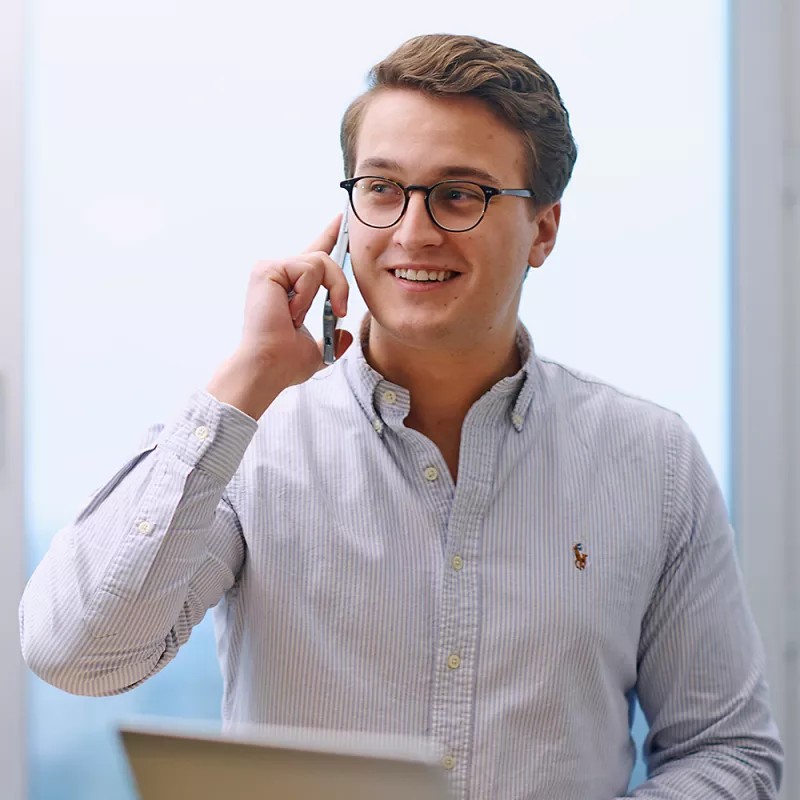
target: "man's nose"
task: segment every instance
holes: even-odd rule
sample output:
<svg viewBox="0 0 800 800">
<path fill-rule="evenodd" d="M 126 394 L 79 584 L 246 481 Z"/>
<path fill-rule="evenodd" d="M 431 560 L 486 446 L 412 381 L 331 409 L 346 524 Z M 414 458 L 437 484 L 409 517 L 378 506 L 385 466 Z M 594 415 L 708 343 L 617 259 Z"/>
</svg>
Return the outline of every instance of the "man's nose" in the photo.
<svg viewBox="0 0 800 800">
<path fill-rule="evenodd" d="M 397 225 L 394 232 L 393 240 L 407 250 L 412 250 L 441 244 L 443 240 L 443 231 L 434 223 L 429 214 L 426 206 L 424 193 L 420 191 L 411 191 L 409 198 L 409 202 L 405 213 Z"/>
</svg>

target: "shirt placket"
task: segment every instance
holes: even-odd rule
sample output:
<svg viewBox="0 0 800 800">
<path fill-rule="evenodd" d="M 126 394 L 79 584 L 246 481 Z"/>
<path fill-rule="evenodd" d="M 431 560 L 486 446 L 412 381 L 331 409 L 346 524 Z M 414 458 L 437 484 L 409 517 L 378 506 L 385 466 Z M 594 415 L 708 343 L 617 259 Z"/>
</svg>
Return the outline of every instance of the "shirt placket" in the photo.
<svg viewBox="0 0 800 800">
<path fill-rule="evenodd" d="M 465 455 L 460 464 L 458 482 L 447 528 L 443 566 L 439 634 L 432 694 L 431 737 L 443 749 L 442 766 L 451 773 L 451 786 L 455 797 L 465 800 L 468 796 L 479 650 L 480 590 L 478 557 L 482 527 L 491 494 L 492 480 L 486 467 L 494 431 L 477 425 L 465 426 L 462 435 L 462 451 Z"/>
</svg>

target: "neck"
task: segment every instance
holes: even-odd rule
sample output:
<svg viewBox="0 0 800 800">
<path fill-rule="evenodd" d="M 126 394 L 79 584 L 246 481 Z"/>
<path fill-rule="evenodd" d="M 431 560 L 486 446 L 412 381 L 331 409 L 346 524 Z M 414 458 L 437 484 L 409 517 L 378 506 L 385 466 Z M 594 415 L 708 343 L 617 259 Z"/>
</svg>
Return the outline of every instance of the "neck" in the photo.
<svg viewBox="0 0 800 800">
<path fill-rule="evenodd" d="M 373 320 L 368 319 L 369 329 L 366 338 L 365 356 L 370 364 L 388 380 L 407 389 L 411 396 L 411 409 L 405 424 L 424 433 L 436 441 L 438 432 L 455 431 L 459 433 L 464 419 L 471 406 L 498 381 L 517 372 L 521 365 L 516 339 L 516 327 L 463 350 L 444 348 L 418 348 L 408 346 L 390 335 Z"/>
</svg>

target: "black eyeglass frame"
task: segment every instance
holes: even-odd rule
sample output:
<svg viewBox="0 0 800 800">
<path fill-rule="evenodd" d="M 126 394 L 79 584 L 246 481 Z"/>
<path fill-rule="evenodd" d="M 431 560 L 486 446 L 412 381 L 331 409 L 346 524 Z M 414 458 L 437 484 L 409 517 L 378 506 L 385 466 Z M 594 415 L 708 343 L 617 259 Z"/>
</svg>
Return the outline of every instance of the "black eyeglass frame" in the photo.
<svg viewBox="0 0 800 800">
<path fill-rule="evenodd" d="M 421 191 L 425 193 L 424 201 L 429 217 L 436 226 L 448 232 L 466 232 L 475 228 L 481 222 L 484 217 L 491 199 L 497 196 L 511 196 L 529 198 L 533 198 L 533 191 L 526 189 L 501 189 L 467 180 L 451 179 L 440 181 L 430 186 L 416 185 L 404 186 L 397 181 L 382 176 L 364 175 L 342 181 L 339 185 L 348 192 L 351 208 L 358 219 L 367 226 L 378 229 L 388 229 L 397 224 L 405 214 L 409 204 L 411 191 Z M 480 188 L 484 195 L 484 208 L 479 218 L 472 226 L 462 229 L 450 229 L 440 224 L 435 218 L 430 205 L 430 195 L 438 187 L 445 184 L 467 184 Z M 373 178 L 396 185 L 404 193 L 405 201 L 402 209 L 396 220 L 389 225 L 382 226 L 372 225 L 361 218 L 356 210 L 353 200 L 353 189 L 356 183 L 367 178 Z"/>
</svg>

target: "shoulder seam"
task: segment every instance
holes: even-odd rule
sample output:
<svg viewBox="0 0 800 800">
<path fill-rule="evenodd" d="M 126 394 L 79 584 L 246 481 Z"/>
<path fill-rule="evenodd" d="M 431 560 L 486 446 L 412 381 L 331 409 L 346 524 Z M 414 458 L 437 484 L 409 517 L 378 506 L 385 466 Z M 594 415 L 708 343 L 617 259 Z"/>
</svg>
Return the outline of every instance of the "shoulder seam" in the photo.
<svg viewBox="0 0 800 800">
<path fill-rule="evenodd" d="M 646 404 L 662 410 L 672 415 L 680 417 L 679 413 L 647 398 L 629 393 L 611 384 L 598 379 L 593 380 L 578 374 L 572 369 L 558 362 L 543 358 L 539 358 L 540 362 L 552 365 L 558 368 L 572 377 L 576 380 L 588 385 L 601 387 L 609 390 L 620 396 Z"/>
</svg>

